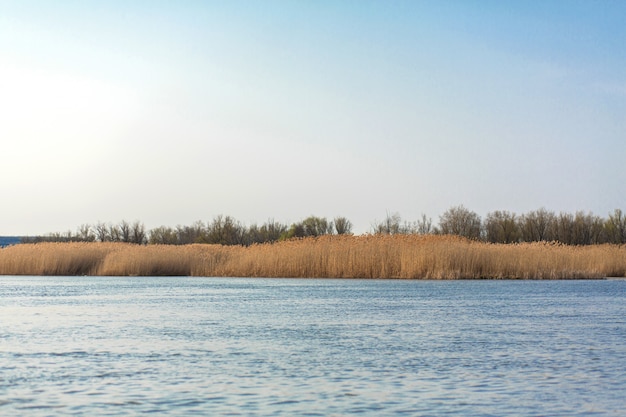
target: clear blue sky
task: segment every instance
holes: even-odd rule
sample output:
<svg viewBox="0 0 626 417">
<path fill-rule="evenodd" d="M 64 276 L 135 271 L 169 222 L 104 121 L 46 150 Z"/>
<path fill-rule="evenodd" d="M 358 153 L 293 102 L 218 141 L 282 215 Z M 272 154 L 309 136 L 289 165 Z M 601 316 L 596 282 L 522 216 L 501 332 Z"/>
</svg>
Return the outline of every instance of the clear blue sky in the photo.
<svg viewBox="0 0 626 417">
<path fill-rule="evenodd" d="M 604 217 L 615 208 L 626 209 L 626 2 L 619 1 L 134 1 L 0 1 L 0 236 L 75 230 L 80 224 L 142 220 L 148 228 L 210 220 L 217 214 L 230 215 L 249 225 L 272 219 L 291 223 L 312 215 L 349 217 L 358 233 L 368 231 L 373 222 L 397 211 L 405 220 L 417 220 L 423 212 L 435 221 L 449 207 L 461 204 L 483 216 L 493 210 L 510 210 L 519 214 L 542 207 L 559 212 L 591 211 Z"/>
</svg>

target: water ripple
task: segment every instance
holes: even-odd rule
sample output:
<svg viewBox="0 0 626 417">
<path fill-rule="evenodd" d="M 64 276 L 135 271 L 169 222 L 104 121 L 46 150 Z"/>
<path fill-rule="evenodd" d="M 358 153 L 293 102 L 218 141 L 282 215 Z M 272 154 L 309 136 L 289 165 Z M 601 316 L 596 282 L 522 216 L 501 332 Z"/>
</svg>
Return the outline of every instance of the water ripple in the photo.
<svg viewBox="0 0 626 417">
<path fill-rule="evenodd" d="M 622 393 L 626 390 L 626 281 L 518 282 L 448 282 L 163 278 L 78 278 L 0 277 L 0 415 L 56 416 L 127 415 L 131 414 L 285 416 L 394 415 L 398 416 L 487 415 L 618 416 L 626 406 Z"/>
</svg>

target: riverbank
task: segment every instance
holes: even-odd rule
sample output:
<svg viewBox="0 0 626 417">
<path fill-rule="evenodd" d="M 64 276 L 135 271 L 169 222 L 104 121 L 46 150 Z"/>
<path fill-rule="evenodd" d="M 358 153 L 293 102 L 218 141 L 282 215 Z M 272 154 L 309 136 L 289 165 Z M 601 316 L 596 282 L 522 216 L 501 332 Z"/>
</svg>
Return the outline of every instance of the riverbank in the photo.
<svg viewBox="0 0 626 417">
<path fill-rule="evenodd" d="M 626 277 L 626 246 L 610 245 L 570 246 L 550 243 L 494 244 L 472 241 L 454 236 L 416 235 L 363 235 L 359 236 L 328 236 L 300 239 L 246 247 L 198 244 L 180 246 L 166 245 L 137 245 L 121 243 L 45 243 L 16 245 L 0 250 L 0 275 L 82 275 L 105 276 L 212 276 L 235 277 L 358 278 L 439 279 L 564 279 Z"/>
</svg>

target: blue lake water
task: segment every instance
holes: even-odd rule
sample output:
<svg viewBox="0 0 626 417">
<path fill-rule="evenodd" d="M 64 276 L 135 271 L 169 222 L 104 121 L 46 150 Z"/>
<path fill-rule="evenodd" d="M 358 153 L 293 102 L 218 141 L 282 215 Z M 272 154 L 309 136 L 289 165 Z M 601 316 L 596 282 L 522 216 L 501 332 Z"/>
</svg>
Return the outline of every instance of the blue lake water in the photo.
<svg viewBox="0 0 626 417">
<path fill-rule="evenodd" d="M 189 278 L 22 277 L 0 277 L 0 415 L 29 416 L 166 414 L 171 415 L 298 416 L 434 416 L 451 415 L 474 416 L 625 416 L 626 408 L 626 280 L 583 281 L 416 281 Z"/>
</svg>

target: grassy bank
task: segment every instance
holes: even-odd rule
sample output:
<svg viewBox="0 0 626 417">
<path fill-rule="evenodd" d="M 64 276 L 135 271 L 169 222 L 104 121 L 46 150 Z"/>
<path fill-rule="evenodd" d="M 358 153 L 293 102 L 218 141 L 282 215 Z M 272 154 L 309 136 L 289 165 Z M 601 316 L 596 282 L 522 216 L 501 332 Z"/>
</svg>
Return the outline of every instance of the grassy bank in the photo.
<svg viewBox="0 0 626 417">
<path fill-rule="evenodd" d="M 255 245 L 248 247 L 194 244 L 182 246 L 152 245 L 145 246 L 120 243 L 45 243 L 17 245 L 0 250 L 0 275 L 57 275 L 142 276 L 165 275 L 250 277 L 328 277 L 349 278 L 468 279 L 556 279 L 618 277 L 626 277 L 626 246 L 611 245 L 573 246 L 546 243 L 492 244 L 471 241 L 454 236 L 383 235 L 329 236 L 286 241 L 272 244 Z"/>
</svg>

